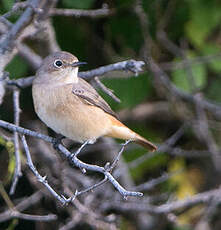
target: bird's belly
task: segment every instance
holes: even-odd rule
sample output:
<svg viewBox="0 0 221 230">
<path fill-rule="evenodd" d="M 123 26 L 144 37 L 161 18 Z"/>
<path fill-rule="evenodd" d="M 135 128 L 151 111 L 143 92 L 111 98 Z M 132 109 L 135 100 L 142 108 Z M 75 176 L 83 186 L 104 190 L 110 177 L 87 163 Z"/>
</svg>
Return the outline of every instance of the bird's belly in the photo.
<svg viewBox="0 0 221 230">
<path fill-rule="evenodd" d="M 33 88 L 33 95 L 35 110 L 40 119 L 49 127 L 56 132 L 65 136 L 75 141 L 82 142 L 89 140 L 95 140 L 99 137 L 104 135 L 108 132 L 111 125 L 111 122 L 105 112 L 99 108 L 94 106 L 84 104 L 76 99 L 76 101 L 72 100 L 70 101 L 66 99 L 67 97 L 62 98 L 61 94 L 58 101 L 54 95 L 50 94 L 53 92 L 45 92 L 46 95 L 42 95 L 38 94 L 36 95 Z M 39 100 L 41 96 L 43 96 L 44 100 Z M 75 97 L 72 93 L 71 97 Z"/>
</svg>

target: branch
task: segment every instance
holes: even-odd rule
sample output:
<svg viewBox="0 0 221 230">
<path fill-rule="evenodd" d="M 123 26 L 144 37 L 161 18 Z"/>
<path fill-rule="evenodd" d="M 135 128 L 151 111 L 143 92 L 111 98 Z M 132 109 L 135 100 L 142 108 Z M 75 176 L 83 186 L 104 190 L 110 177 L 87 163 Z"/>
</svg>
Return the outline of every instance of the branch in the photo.
<svg viewBox="0 0 221 230">
<path fill-rule="evenodd" d="M 129 71 L 133 72 L 136 75 L 140 72 L 142 71 L 142 67 L 145 63 L 142 61 L 136 61 L 131 59 L 131 60 L 119 62 L 117 63 L 104 66 L 88 71 L 83 72 L 79 72 L 78 76 L 83 78 L 87 80 L 91 80 L 95 77 L 104 75 L 104 74 L 109 72 L 118 70 Z M 34 76 L 31 76 L 31 77 L 16 79 L 18 80 L 9 80 L 5 82 L 9 85 L 15 85 L 19 87 L 19 88 L 23 88 L 27 87 L 31 85 L 34 78 Z"/>
<path fill-rule="evenodd" d="M 71 162 L 77 167 L 81 169 L 93 171 L 98 172 L 102 174 L 106 177 L 125 199 L 129 196 L 143 196 L 143 194 L 139 192 L 128 191 L 121 186 L 111 174 L 110 171 L 112 170 L 112 166 L 111 168 L 107 167 L 102 167 L 95 165 L 87 164 L 78 159 L 76 155 L 71 154 L 62 144 L 58 144 L 57 147 L 63 155 L 64 157 L 68 159 L 72 158 Z M 14 132 L 18 132 L 24 135 L 27 135 L 35 137 L 43 140 L 52 144 L 56 142 L 56 139 L 40 133 L 23 128 L 7 122 L 0 120 L 0 126 Z M 43 181 L 46 179 L 44 177 L 39 177 L 40 180 Z M 56 192 L 52 195 L 57 196 Z M 23 139 L 23 144 L 25 144 L 24 140 Z M 123 153 L 122 152 L 121 150 L 119 154 Z M 65 199 L 68 200 L 69 203 L 69 199 Z"/>
<path fill-rule="evenodd" d="M 15 207 L 16 210 L 21 212 L 22 211 L 39 202 L 42 197 L 42 191 L 39 191 L 35 193 L 34 194 L 27 198 L 26 198 L 18 204 Z M 10 214 L 11 211 L 9 210 L 6 211 L 0 214 L 0 222 L 3 222 L 8 220 L 11 219 Z"/>
<path fill-rule="evenodd" d="M 76 155 L 74 155 L 71 161 L 73 164 L 79 168 L 85 170 L 83 171 L 88 170 L 98 172 L 102 174 L 106 177 L 125 199 L 129 196 L 143 196 L 143 194 L 139 192 L 128 191 L 123 188 L 110 173 L 111 168 L 106 167 L 102 167 L 95 165 L 87 164 L 78 159 Z M 62 152 L 65 157 L 70 159 L 71 156 L 72 158 L 72 155 L 63 145 L 59 144 L 58 147 L 58 149 Z"/>
<path fill-rule="evenodd" d="M 195 104 L 195 100 L 194 96 L 183 91 L 178 89 L 169 79 L 169 78 L 166 73 L 162 71 L 158 65 L 152 59 L 150 62 L 150 68 L 153 73 L 155 76 L 168 91 L 174 96 L 178 97 L 184 101 L 188 102 L 194 105 Z M 205 99 L 203 100 L 201 100 L 200 103 L 201 107 L 207 110 L 213 114 L 214 116 L 221 117 L 221 105 Z"/>
<path fill-rule="evenodd" d="M 2 77 L 0 77 L 0 106 L 2 104 L 4 95 L 5 95 L 5 84 L 4 73 Z"/>
<path fill-rule="evenodd" d="M 157 178 L 153 179 L 142 184 L 138 184 L 140 185 L 134 187 L 135 190 L 140 191 L 147 191 L 151 190 L 161 183 L 165 182 L 166 181 L 170 178 L 175 174 L 177 173 L 166 173 L 161 176 Z"/>
<path fill-rule="evenodd" d="M 184 200 L 177 201 L 171 202 L 170 203 L 157 206 L 141 203 L 135 203 L 129 202 L 125 203 L 118 201 L 119 202 L 113 201 L 112 201 L 108 203 L 106 202 L 101 209 L 103 210 L 101 211 L 106 211 L 110 209 L 115 209 L 119 211 L 131 211 L 142 212 L 146 212 L 159 215 L 162 214 L 166 214 L 177 211 L 181 209 L 185 209 L 193 207 L 193 206 L 199 204 L 204 203 L 204 204 L 209 202 L 216 198 L 217 202 L 221 203 L 220 195 L 221 189 L 221 188 L 217 189 L 216 189 L 201 193 L 199 193 L 191 197 Z"/>
<path fill-rule="evenodd" d="M 220 172 L 221 157 L 219 149 L 213 136 L 209 129 L 209 126 L 207 116 L 204 110 L 201 106 L 202 95 L 198 94 L 195 96 L 196 110 L 197 115 L 198 119 L 197 126 L 198 129 L 196 131 L 197 134 L 200 138 L 203 143 L 205 143 L 208 149 L 211 153 L 212 160 L 214 165 L 215 169 Z"/>
<path fill-rule="evenodd" d="M 7 50 L 12 49 L 15 43 L 14 42 L 18 37 L 25 27 L 32 21 L 34 13 L 34 8 L 37 8 L 38 5 L 40 0 L 31 0 L 33 1 L 29 1 L 31 6 L 28 6 L 26 10 L 24 12 L 12 27 L 1 42 L 0 47 L 0 53 L 4 53 Z"/>
<path fill-rule="evenodd" d="M 25 88 L 31 86 L 35 76 L 29 76 L 31 77 L 21 78 L 20 78 L 16 80 L 9 80 L 5 81 L 8 83 L 6 84 L 10 86 L 12 85 L 17 86 L 19 88 Z"/>
<path fill-rule="evenodd" d="M 10 17 L 14 14 L 18 13 L 19 11 L 23 10 L 29 6 L 33 8 L 33 10 L 37 13 L 41 13 L 42 11 L 43 10 L 39 8 L 35 8 L 30 2 L 26 1 L 24 2 L 18 2 L 14 3 L 14 4 L 11 10 L 1 16 L 1 17 L 5 18 L 9 18 Z"/>
<path fill-rule="evenodd" d="M 27 163 L 29 167 L 37 178 L 48 190 L 56 199 L 60 201 L 63 205 L 71 201 L 70 199 L 67 199 L 63 196 L 58 195 L 55 191 L 48 183 L 46 179 L 46 176 L 42 177 L 38 172 L 34 166 L 32 161 L 30 153 L 26 140 L 25 136 L 23 135 L 21 139 L 22 139 L 22 141 L 26 155 L 27 159 Z"/>
<path fill-rule="evenodd" d="M 123 144 L 122 143 L 122 147 L 115 158 L 112 164 L 110 166 L 110 162 L 106 163 L 105 170 L 110 172 L 114 171 L 113 170 L 116 166 L 124 150 L 125 146 L 131 142 L 132 141 L 128 140 Z M 99 182 L 95 184 L 84 190 L 80 191 L 81 192 L 76 191 L 75 196 L 75 197 L 83 194 L 93 190 L 97 187 L 100 186 L 108 181 L 108 177 L 106 175 L 105 178 Z"/>
<path fill-rule="evenodd" d="M 153 42 L 149 34 L 148 27 L 148 18 L 142 6 L 142 1 L 138 0 L 137 0 L 135 9 L 135 13 L 136 13 L 140 21 L 140 24 L 143 35 L 144 41 L 144 56 L 145 62 L 149 64 L 149 68 L 157 80 L 168 90 L 170 94 L 194 105 L 195 103 L 195 99 L 192 95 L 180 90 L 172 83 L 167 75 L 158 65 L 153 59 L 151 56 L 151 46 Z M 220 118 L 221 116 L 221 106 L 220 104 L 216 104 L 210 101 L 206 100 L 201 100 L 201 107 L 209 111 L 214 115 Z"/>
<path fill-rule="evenodd" d="M 61 9 L 55 8 L 50 10 L 50 16 L 61 16 L 74 17 L 78 18 L 82 17 L 99 18 L 105 17 L 113 15 L 114 11 L 113 9 L 108 9 L 107 5 L 106 4 L 100 9 L 91 10 L 75 9 Z"/>
<path fill-rule="evenodd" d="M 27 63 L 31 66 L 33 70 L 37 70 L 39 67 L 42 61 L 42 58 L 38 55 L 30 48 L 28 46 L 21 43 L 17 45 L 18 51 L 20 56 L 27 61 Z M 26 81 L 26 78 L 22 78 L 25 79 Z M 19 78 L 18 80 L 20 80 Z"/>
<path fill-rule="evenodd" d="M 118 97 L 114 95 L 113 90 L 112 90 L 104 85 L 99 79 L 97 76 L 93 78 L 95 79 L 94 80 L 97 86 L 104 92 L 108 95 L 115 101 L 119 103 L 122 101 L 118 98 Z"/>
<path fill-rule="evenodd" d="M 50 143 L 52 143 L 56 140 L 55 139 L 46 135 L 33 131 L 32 131 L 28 129 L 23 128 L 19 126 L 17 126 L 11 123 L 5 122 L 7 121 L 0 120 L 0 127 L 2 127 L 9 130 L 13 132 L 16 132 L 14 131 L 21 133 L 21 134 L 30 136 L 38 138 Z"/>
<path fill-rule="evenodd" d="M 130 60 L 124 61 L 113 64 L 108 65 L 97 68 L 89 71 L 83 72 L 79 72 L 79 77 L 81 77 L 85 79 L 90 80 L 96 76 L 100 76 L 103 75 L 108 72 L 113 71 L 120 70 L 129 71 L 133 72 L 137 77 L 138 73 L 142 71 L 142 67 L 145 63 L 142 61 L 137 61 L 132 59 Z"/>
<path fill-rule="evenodd" d="M 14 139 L 13 137 L 14 145 L 15 159 L 16 165 L 15 163 L 15 168 L 14 173 L 12 185 L 10 189 L 10 195 L 13 195 L 15 191 L 16 187 L 17 184 L 19 179 L 22 175 L 21 168 L 21 163 L 20 154 L 18 133 L 16 132 L 14 132 Z M 15 89 L 13 92 L 13 96 L 14 114 L 14 124 L 18 126 L 20 121 L 20 114 L 19 97 L 20 93 L 18 89 Z"/>
<path fill-rule="evenodd" d="M 32 221 L 41 221 L 45 222 L 52 221 L 57 219 L 57 216 L 53 214 L 43 215 L 33 215 L 21 213 L 17 211 L 13 210 L 9 210 L 11 211 L 7 211 L 10 213 L 6 213 L 9 215 L 7 219 L 8 220 L 13 219 L 11 218 L 15 218 L 22 219 Z M 6 221 L 6 219 L 2 221 L 1 220 L 0 218 L 0 222 Z"/>
<path fill-rule="evenodd" d="M 160 65 L 163 70 L 174 70 L 181 69 L 185 67 L 185 65 L 194 65 L 207 63 L 215 61 L 213 60 L 221 59 L 221 53 L 216 53 L 218 54 L 215 54 L 203 56 L 196 57 L 183 60 L 182 60 L 178 62 L 168 62 L 160 63 Z"/>
</svg>

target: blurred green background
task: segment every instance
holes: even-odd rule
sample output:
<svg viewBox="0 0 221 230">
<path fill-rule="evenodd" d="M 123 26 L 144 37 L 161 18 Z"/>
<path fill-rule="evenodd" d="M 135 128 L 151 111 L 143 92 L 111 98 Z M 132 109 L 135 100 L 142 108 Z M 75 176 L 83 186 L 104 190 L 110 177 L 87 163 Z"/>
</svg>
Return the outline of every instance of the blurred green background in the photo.
<svg viewBox="0 0 221 230">
<path fill-rule="evenodd" d="M 142 0 L 143 8 L 148 17 L 148 28 L 149 34 L 152 39 L 152 56 L 162 68 L 169 63 L 171 67 L 166 69 L 171 81 L 181 90 L 191 94 L 201 92 L 205 98 L 215 102 L 221 102 L 221 67 L 220 63 L 221 31 L 221 1 L 217 0 Z M 99 9 L 106 3 L 110 9 L 114 9 L 114 13 L 108 16 L 94 19 L 57 16 L 51 19 L 56 33 L 57 41 L 62 50 L 68 51 L 76 55 L 80 61 L 85 61 L 89 64 L 81 70 L 89 70 L 101 66 L 129 59 L 143 60 L 144 42 L 140 22 L 135 10 L 136 1 L 132 0 L 105 1 L 97 0 L 62 0 L 57 3 L 57 8 L 89 9 Z M 119 78 L 113 77 L 103 78 L 102 82 L 108 87 L 112 89 L 121 100 L 119 104 L 103 93 L 99 91 L 115 111 L 120 112 L 127 110 L 127 115 L 124 121 L 128 126 L 158 144 L 162 144 L 185 123 L 195 119 L 194 115 L 195 111 L 191 106 L 171 100 L 162 93 L 155 82 L 154 77 L 145 66 L 144 71 L 137 78 L 130 73 L 129 79 L 119 72 Z M 157 154 L 129 170 L 134 180 L 138 184 L 159 176 L 166 171 L 170 173 L 180 171 L 156 189 L 152 194 L 171 193 L 179 200 L 195 194 L 201 191 L 215 187 L 220 181 L 220 174 L 214 182 L 215 173 L 210 158 L 200 158 L 176 156 L 167 152 Z M 144 103 L 156 104 L 163 101 L 167 104 L 169 118 L 159 119 L 159 116 L 138 120 L 131 118 L 129 114 L 138 105 Z M 164 229 L 179 230 L 189 230 L 194 228 L 201 215 L 202 207 L 197 206 L 177 216 L 180 225 L 175 227 L 169 225 Z M 21 57 L 17 56 L 10 62 L 6 70 L 10 73 L 11 79 L 29 76 L 34 74 L 34 70 Z M 195 149 L 206 150 L 206 146 L 201 143 L 193 129 L 188 126 L 183 135 L 176 145 L 184 149 L 191 150 Z M 22 112 L 23 120 L 36 119 L 33 109 L 30 88 L 23 90 L 21 97 Z M 177 67 L 184 59 L 183 55 L 175 54 L 160 40 L 158 35 L 159 31 L 164 31 L 169 41 L 176 45 L 183 52 L 186 59 L 193 60 L 191 64 L 191 77 L 185 66 Z M 9 121 L 13 120 L 12 106 L 9 95 L 0 110 L 0 118 Z M 129 163 L 147 152 L 141 148 L 128 150 L 123 156 L 125 161 Z M 211 118 L 214 122 L 214 127 L 210 127 L 218 146 L 220 146 L 220 122 Z M 0 0 L 0 14 L 6 13 L 12 7 L 14 0 Z M 39 47 L 31 41 L 26 42 L 42 56 L 47 56 L 43 47 Z M 135 229 L 128 220 L 122 220 L 121 229 Z M 1 149 L 8 144 L 0 139 Z M 221 229 L 221 224 L 214 224 L 214 229 Z M 17 16 L 9 18 L 13 23 Z M 10 186 L 8 176 L 5 185 Z M 9 154 L 11 162 L 14 158 Z M 205 168 L 211 170 L 209 174 Z M 9 169 L 10 176 L 13 170 Z M 207 59 L 200 59 L 207 56 Z"/>
</svg>

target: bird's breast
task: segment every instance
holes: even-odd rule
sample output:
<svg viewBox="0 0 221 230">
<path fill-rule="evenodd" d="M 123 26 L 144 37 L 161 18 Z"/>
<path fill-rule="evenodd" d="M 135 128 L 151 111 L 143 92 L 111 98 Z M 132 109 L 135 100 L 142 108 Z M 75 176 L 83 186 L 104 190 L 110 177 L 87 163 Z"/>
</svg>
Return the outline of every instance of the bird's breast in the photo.
<svg viewBox="0 0 221 230">
<path fill-rule="evenodd" d="M 46 86 L 42 84 L 33 84 L 32 91 L 35 110 L 40 119 L 49 127 L 56 132 L 61 134 L 73 140 L 81 142 L 88 140 L 92 140 L 104 135 L 108 132 L 111 126 L 111 122 L 108 115 L 101 109 L 95 106 L 84 104 L 80 98 L 72 93 L 72 85 L 68 84 L 63 86 Z"/>
</svg>

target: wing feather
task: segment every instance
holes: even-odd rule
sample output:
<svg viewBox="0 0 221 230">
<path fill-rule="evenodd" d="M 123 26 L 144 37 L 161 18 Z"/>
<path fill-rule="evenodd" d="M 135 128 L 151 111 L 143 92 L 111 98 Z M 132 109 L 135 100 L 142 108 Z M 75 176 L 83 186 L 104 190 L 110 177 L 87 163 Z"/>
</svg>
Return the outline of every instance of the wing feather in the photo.
<svg viewBox="0 0 221 230">
<path fill-rule="evenodd" d="M 110 107 L 106 102 L 97 92 L 92 86 L 83 79 L 81 78 L 80 77 L 78 83 L 75 83 L 73 84 L 72 93 L 77 96 L 84 100 L 83 101 L 83 102 L 91 105 L 96 106 L 100 108 L 107 113 L 117 118 L 117 116 L 116 114 Z"/>
</svg>

